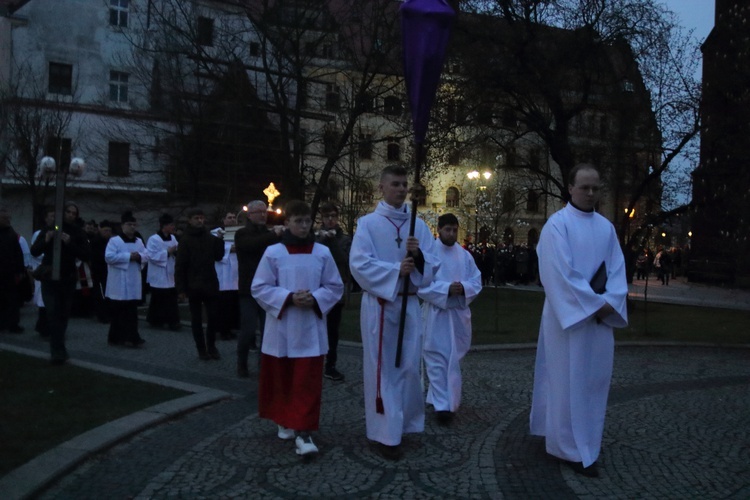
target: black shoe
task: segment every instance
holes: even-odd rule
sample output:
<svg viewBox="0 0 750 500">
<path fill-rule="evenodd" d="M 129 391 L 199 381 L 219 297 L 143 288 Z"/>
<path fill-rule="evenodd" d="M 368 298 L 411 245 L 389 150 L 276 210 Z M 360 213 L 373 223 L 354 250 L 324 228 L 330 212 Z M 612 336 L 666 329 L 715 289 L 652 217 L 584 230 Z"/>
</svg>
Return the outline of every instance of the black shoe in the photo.
<svg viewBox="0 0 750 500">
<path fill-rule="evenodd" d="M 54 366 L 60 366 L 66 364 L 67 360 L 66 358 L 53 358 L 50 360 L 50 364 Z"/>
<path fill-rule="evenodd" d="M 387 460 L 394 461 L 398 461 L 402 456 L 400 445 L 391 446 L 380 443 L 378 443 L 378 450 L 381 456 Z"/>
<path fill-rule="evenodd" d="M 179 323 L 174 323 L 176 324 L 169 325 L 168 328 L 169 330 L 174 331 L 178 331 L 181 329 L 182 325 Z"/>
<path fill-rule="evenodd" d="M 594 463 L 587 467 L 583 467 L 582 462 L 574 462 L 562 460 L 567 465 L 576 473 L 582 475 L 586 477 L 595 478 L 599 477 L 598 470 L 595 463 Z"/>
<path fill-rule="evenodd" d="M 247 365 L 239 365 L 237 369 L 237 376 L 240 378 L 249 378 L 249 371 Z"/>
<path fill-rule="evenodd" d="M 218 350 L 214 347 L 208 349 L 208 355 L 210 359 L 217 360 L 221 359 L 220 352 L 219 354 Z"/>
<path fill-rule="evenodd" d="M 25 329 L 21 326 L 20 325 L 16 325 L 8 328 L 8 332 L 10 333 L 17 334 L 23 333 Z"/>
<path fill-rule="evenodd" d="M 139 347 L 143 345 L 146 342 L 145 339 L 139 337 L 139 338 L 133 341 L 132 343 L 133 347 Z"/>
<path fill-rule="evenodd" d="M 324 373 L 324 377 L 334 381 L 342 381 L 345 379 L 344 375 L 339 372 L 334 368 L 327 368 Z"/>
<path fill-rule="evenodd" d="M 440 425 L 447 426 L 452 422 L 454 415 L 451 411 L 436 411 L 435 413 L 437 420 Z"/>
<path fill-rule="evenodd" d="M 199 351 L 198 355 L 200 360 L 205 360 L 203 361 L 211 360 L 211 358 L 207 352 L 203 351 Z"/>
</svg>

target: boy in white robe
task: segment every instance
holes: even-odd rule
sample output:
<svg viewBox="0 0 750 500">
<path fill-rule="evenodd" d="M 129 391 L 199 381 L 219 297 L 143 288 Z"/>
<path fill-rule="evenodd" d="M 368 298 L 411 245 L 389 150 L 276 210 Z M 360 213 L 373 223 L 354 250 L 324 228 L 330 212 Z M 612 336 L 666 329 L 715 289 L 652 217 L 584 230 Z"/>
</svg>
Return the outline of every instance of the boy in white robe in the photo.
<svg viewBox="0 0 750 500">
<path fill-rule="evenodd" d="M 384 196 L 375 211 L 359 219 L 350 254 L 350 268 L 352 276 L 363 289 L 360 320 L 363 349 L 364 396 L 367 437 L 378 444 L 380 455 L 389 460 L 398 460 L 401 455 L 400 444 L 404 433 L 422 432 L 424 428 L 424 400 L 420 368 L 423 328 L 420 308 L 416 293 L 417 287 L 428 285 L 432 280 L 436 262 L 432 253 L 434 237 L 424 221 L 417 218 L 413 237 L 409 237 L 410 212 L 405 200 L 408 193 L 408 185 L 405 167 L 389 166 L 382 171 L 379 188 Z M 410 282 L 407 298 L 407 309 L 400 367 L 395 366 L 404 279 Z"/>
<path fill-rule="evenodd" d="M 600 451 L 614 352 L 613 329 L 627 326 L 627 288 L 624 259 L 614 228 L 610 222 L 594 211 L 599 196 L 600 182 L 599 175 L 592 165 L 582 164 L 571 169 L 569 185 L 570 203 L 551 217 L 542 230 L 538 247 L 540 277 L 546 294 L 538 342 L 530 423 L 531 434 L 545 437 L 547 453 L 560 459 L 577 473 L 590 477 L 598 477 L 596 464 Z M 591 279 L 600 274 L 600 268 L 606 275 L 605 290 L 593 290 L 599 286 Z"/>
<path fill-rule="evenodd" d="M 324 357 L 328 350 L 326 315 L 343 295 L 343 284 L 333 257 L 327 247 L 314 241 L 314 236 L 310 230 L 312 226 L 311 208 L 303 201 L 291 201 L 286 208 L 286 230 L 282 235 L 282 241 L 267 248 L 256 270 L 251 287 L 252 295 L 266 312 L 266 317 L 261 349 L 261 364 L 259 380 L 259 415 L 278 424 L 278 437 L 282 439 L 294 439 L 297 455 L 317 454 L 318 450 L 309 433 L 318 429 L 322 388 Z"/>
<path fill-rule="evenodd" d="M 136 220 L 131 212 L 126 212 L 121 218 L 122 234 L 111 238 L 108 243 L 105 252 L 105 260 L 108 266 L 107 282 L 105 296 L 110 299 L 111 317 L 108 339 L 109 345 L 123 345 L 128 342 L 132 347 L 140 347 L 146 341 L 139 336 L 138 327 L 137 308 L 142 296 L 142 278 L 141 271 L 148 261 L 148 255 L 141 239 L 136 236 Z"/>
<path fill-rule="evenodd" d="M 472 333 L 470 304 L 482 290 L 481 274 L 472 255 L 462 247 L 456 244 L 459 226 L 457 217 L 449 213 L 438 217 L 438 229 L 439 237 L 434 249 L 435 257 L 440 264 L 432 283 L 419 289 L 418 296 L 424 300 L 423 307 L 425 320 L 423 357 L 429 381 L 426 402 L 433 406 L 439 423 L 445 425 L 450 423 L 460 404 L 462 385 L 460 362 L 470 348 Z"/>
</svg>

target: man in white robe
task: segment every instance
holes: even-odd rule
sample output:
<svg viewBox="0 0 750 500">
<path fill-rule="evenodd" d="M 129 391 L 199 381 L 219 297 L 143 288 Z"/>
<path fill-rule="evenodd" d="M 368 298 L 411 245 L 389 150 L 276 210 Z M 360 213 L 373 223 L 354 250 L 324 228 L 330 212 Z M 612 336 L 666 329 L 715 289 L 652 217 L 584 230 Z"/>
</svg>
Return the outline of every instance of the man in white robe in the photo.
<svg viewBox="0 0 750 500">
<path fill-rule="evenodd" d="M 456 244 L 459 225 L 457 217 L 452 214 L 443 214 L 438 219 L 438 240 L 435 245 L 434 253 L 439 265 L 433 283 L 419 289 L 418 296 L 424 300 L 423 307 L 425 320 L 423 357 L 429 382 L 426 402 L 433 406 L 439 423 L 448 425 L 460 405 L 462 385 L 460 362 L 470 348 L 472 333 L 470 304 L 482 290 L 481 274 L 472 255 L 462 247 Z"/>
<path fill-rule="evenodd" d="M 570 203 L 551 217 L 542 230 L 538 247 L 540 277 L 546 293 L 538 342 L 530 423 L 531 434 L 545 436 L 547 452 L 572 467 L 575 472 L 590 477 L 599 476 L 595 463 L 599 456 L 613 363 L 614 347 L 613 328 L 625 327 L 627 323 L 625 263 L 615 230 L 609 221 L 594 211 L 599 196 L 600 182 L 599 175 L 592 165 L 582 164 L 571 169 L 569 185 Z M 592 287 L 599 269 L 606 272 L 606 290 L 598 294 Z"/>
<path fill-rule="evenodd" d="M 175 331 L 180 329 L 180 321 L 177 292 L 175 286 L 175 265 L 178 242 L 174 234 L 175 226 L 173 217 L 168 214 L 162 214 L 159 218 L 160 230 L 148 239 L 146 246 L 148 257 L 147 280 L 151 288 L 151 298 L 147 315 L 147 320 L 152 327 L 162 327 L 166 324 L 168 328 Z"/>
<path fill-rule="evenodd" d="M 385 459 L 397 460 L 401 457 L 400 445 L 403 433 L 420 432 L 424 431 L 424 405 L 420 369 L 422 338 L 422 318 L 416 291 L 418 286 L 427 286 L 432 280 L 436 262 L 432 252 L 434 237 L 425 223 L 420 218 L 416 221 L 414 237 L 409 237 L 410 211 L 405 202 L 408 191 L 406 171 L 403 167 L 391 166 L 383 170 L 379 187 L 384 197 L 375 211 L 359 219 L 350 254 L 350 271 L 363 290 L 360 319 L 363 351 L 364 394 L 367 438 L 380 444 L 378 449 Z M 400 367 L 396 368 L 395 363 L 404 278 L 410 282 L 407 298 L 407 311 Z"/>
<path fill-rule="evenodd" d="M 105 296 L 110 300 L 112 316 L 109 330 L 108 341 L 109 345 L 122 345 L 127 342 L 133 347 L 138 347 L 146 341 L 140 337 L 138 330 L 137 308 L 142 296 L 142 278 L 141 271 L 148 261 L 148 255 L 141 239 L 136 236 L 136 221 L 131 212 L 126 212 L 121 219 L 122 234 L 111 238 L 108 243 L 105 252 L 105 260 L 108 266 L 107 282 Z"/>
</svg>

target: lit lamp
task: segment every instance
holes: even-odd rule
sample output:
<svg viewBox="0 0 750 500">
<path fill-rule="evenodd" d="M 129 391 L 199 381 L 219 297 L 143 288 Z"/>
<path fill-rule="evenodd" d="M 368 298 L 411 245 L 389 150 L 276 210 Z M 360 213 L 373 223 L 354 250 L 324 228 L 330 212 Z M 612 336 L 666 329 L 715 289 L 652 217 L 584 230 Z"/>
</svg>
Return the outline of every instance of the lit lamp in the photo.
<svg viewBox="0 0 750 500">
<path fill-rule="evenodd" d="M 474 170 L 467 173 L 467 178 L 471 181 L 479 181 L 481 176 L 486 181 L 491 180 L 492 174 L 489 170 L 481 173 L 476 170 Z M 475 195 L 475 245 L 477 245 L 479 237 L 478 232 L 478 195 Z M 480 184 L 477 187 L 477 191 L 486 190 L 487 186 Z"/>
</svg>

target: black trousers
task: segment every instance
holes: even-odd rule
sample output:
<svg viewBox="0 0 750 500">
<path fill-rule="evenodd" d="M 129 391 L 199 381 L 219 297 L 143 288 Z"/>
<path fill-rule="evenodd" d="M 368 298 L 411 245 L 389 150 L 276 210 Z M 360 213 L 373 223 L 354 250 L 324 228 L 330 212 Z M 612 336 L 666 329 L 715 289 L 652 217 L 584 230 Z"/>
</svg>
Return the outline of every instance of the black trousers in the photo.
<svg viewBox="0 0 750 500">
<path fill-rule="evenodd" d="M 180 323 L 178 304 L 178 295 L 175 288 L 155 288 L 151 287 L 151 295 L 147 317 L 147 322 L 153 326 L 174 326 Z"/>
<path fill-rule="evenodd" d="M 196 347 L 199 353 L 206 353 L 215 348 L 216 335 L 213 326 L 216 316 L 217 295 L 198 292 L 191 292 L 189 296 L 189 308 L 191 316 L 191 327 Z M 207 327 L 204 334 L 203 323 L 202 319 L 203 315 L 203 307 L 205 307 L 207 316 Z"/>
<path fill-rule="evenodd" d="M 344 305 L 342 302 L 338 302 L 329 312 L 327 318 L 327 322 L 329 350 L 326 356 L 325 367 L 327 369 L 335 368 L 337 360 L 337 348 L 339 340 L 339 328 L 342 316 Z"/>
<path fill-rule="evenodd" d="M 111 319 L 108 338 L 108 343 L 120 344 L 124 342 L 130 342 L 134 344 L 140 342 L 141 338 L 138 331 L 138 325 L 137 310 L 140 300 L 109 300 L 110 305 Z"/>
</svg>

